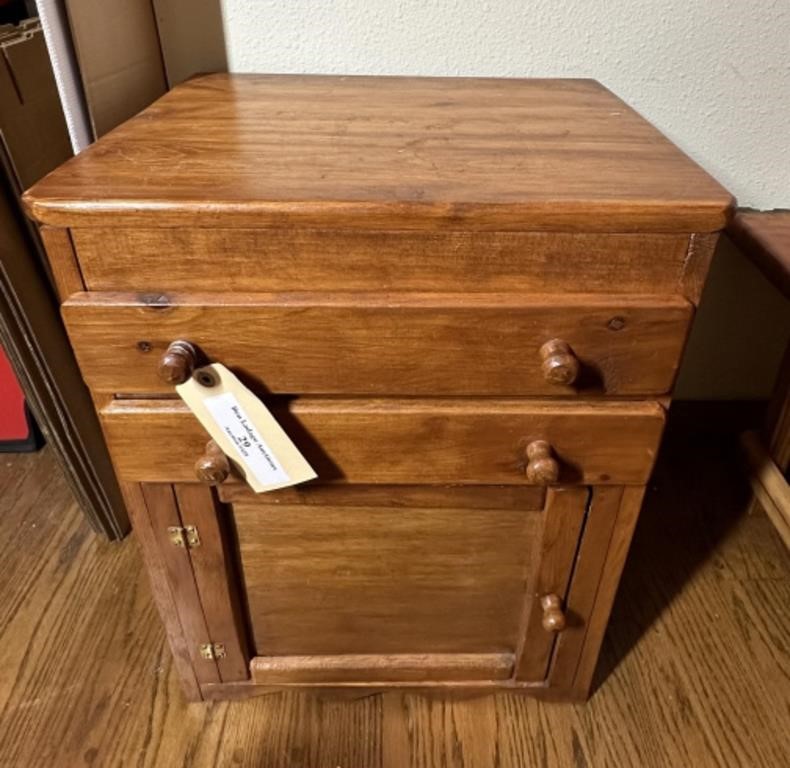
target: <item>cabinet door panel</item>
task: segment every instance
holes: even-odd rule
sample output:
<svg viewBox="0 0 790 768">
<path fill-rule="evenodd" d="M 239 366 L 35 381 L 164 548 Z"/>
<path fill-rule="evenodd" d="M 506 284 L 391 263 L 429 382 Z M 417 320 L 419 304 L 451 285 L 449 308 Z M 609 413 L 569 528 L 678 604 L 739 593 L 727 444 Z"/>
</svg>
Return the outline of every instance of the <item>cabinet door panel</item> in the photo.
<svg viewBox="0 0 790 768">
<path fill-rule="evenodd" d="M 543 682 L 556 635 L 542 627 L 541 598 L 549 591 L 564 599 L 589 494 L 586 487 L 550 489 L 544 509 L 465 509 L 344 506 L 326 507 L 275 505 L 263 501 L 235 503 L 233 513 L 256 659 L 252 662 L 253 681 L 262 684 L 474 682 L 512 679 L 517 668 L 519 682 Z"/>
<path fill-rule="evenodd" d="M 166 528 L 160 537 L 165 558 L 180 567 L 173 585 L 181 593 L 186 582 L 196 599 L 180 608 L 198 677 L 219 673 L 219 681 L 268 685 L 493 684 L 498 685 L 545 684 L 557 633 L 547 626 L 544 598 L 551 595 L 562 613 L 588 505 L 589 489 L 583 486 L 550 488 L 541 507 L 513 504 L 508 489 L 491 488 L 492 508 L 372 506 L 361 504 L 326 505 L 270 503 L 263 497 L 222 505 L 211 490 L 197 485 L 147 486 L 146 491 L 160 490 L 178 503 L 176 523 L 197 528 L 198 543 L 180 547 L 167 542 Z M 222 649 L 214 660 L 200 657 L 205 643 Z"/>
</svg>

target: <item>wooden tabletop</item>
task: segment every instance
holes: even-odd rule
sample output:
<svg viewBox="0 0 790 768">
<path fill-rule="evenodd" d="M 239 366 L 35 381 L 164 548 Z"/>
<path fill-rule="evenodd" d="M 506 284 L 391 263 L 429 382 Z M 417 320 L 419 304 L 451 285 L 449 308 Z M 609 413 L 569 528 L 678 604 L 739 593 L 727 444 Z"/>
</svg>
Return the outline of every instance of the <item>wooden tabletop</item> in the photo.
<svg viewBox="0 0 790 768">
<path fill-rule="evenodd" d="M 732 202 L 729 194 L 652 126 L 597 82 L 589 80 L 535 80 L 232 75 L 211 75 L 187 81 L 35 185 L 24 197 L 29 211 L 38 221 L 55 225 L 260 226 L 288 224 L 335 226 L 621 231 L 712 231 L 722 228 Z"/>
<path fill-rule="evenodd" d="M 763 272 L 766 276 L 785 296 L 790 297 L 790 211 L 749 212 L 744 210 L 734 217 L 728 230 L 729 235 Z"/>
</svg>

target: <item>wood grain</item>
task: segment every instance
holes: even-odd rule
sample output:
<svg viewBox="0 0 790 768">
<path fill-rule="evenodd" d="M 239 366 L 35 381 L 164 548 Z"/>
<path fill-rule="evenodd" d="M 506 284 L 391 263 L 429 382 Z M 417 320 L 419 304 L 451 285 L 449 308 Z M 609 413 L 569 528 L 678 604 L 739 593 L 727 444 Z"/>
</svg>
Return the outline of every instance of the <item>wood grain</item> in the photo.
<svg viewBox="0 0 790 768">
<path fill-rule="evenodd" d="M 545 489 L 537 486 L 488 485 L 484 486 L 420 485 L 319 485 L 307 484 L 265 493 L 265 500 L 268 505 L 282 505 L 379 506 L 464 509 L 520 509 L 524 511 L 540 511 L 544 508 Z M 225 502 L 251 502 L 261 499 L 245 484 L 226 483 L 216 489 L 220 499 Z"/>
<path fill-rule="evenodd" d="M 66 299 L 64 316 L 122 479 L 137 483 L 151 530 L 141 525 L 160 600 L 176 649 L 186 647 L 204 696 L 241 695 L 265 688 L 247 683 L 248 631 L 268 681 L 284 674 L 315 676 L 321 659 L 332 656 L 342 679 L 370 668 L 387 677 L 384 655 L 413 683 L 419 654 L 480 653 L 514 656 L 520 685 L 542 686 L 548 670 L 560 683 L 532 693 L 583 695 L 588 687 L 641 499 L 663 428 L 664 411 L 656 399 L 670 391 L 693 310 L 715 243 L 733 202 L 727 193 L 631 109 L 593 81 L 243 76 L 202 77 L 184 84 L 40 183 L 25 199 L 30 213 L 46 224 L 60 224 L 54 259 L 70 292 L 78 275 L 89 291 Z M 173 396 L 172 386 L 189 376 L 199 357 L 231 365 L 262 396 L 318 472 L 320 485 L 347 484 L 349 493 L 292 494 L 298 501 L 270 504 L 240 495 L 224 513 L 214 493 L 183 481 L 238 482 L 239 468 L 215 450 L 201 459 L 206 436 Z M 492 491 L 498 502 L 480 505 L 485 485 L 548 486 L 545 512 L 523 511 L 515 494 Z M 173 529 L 194 522 L 205 532 L 202 546 L 173 548 Z M 399 505 L 375 503 L 400 483 L 410 489 Z M 586 520 L 589 485 L 599 488 L 595 520 Z M 444 683 L 452 665 L 433 657 L 435 671 Z M 467 508 L 458 489 L 468 484 L 477 503 Z M 95 288 L 115 281 L 129 286 L 126 293 Z M 206 643 L 222 644 L 224 652 L 205 658 Z M 542 534 L 518 527 L 542 519 Z M 493 682 L 481 666 L 474 683 Z M 563 653 L 554 637 L 568 627 Z M 85 264 L 75 262 L 72 231 Z M 574 609 L 563 604 L 575 583 Z"/>
<path fill-rule="evenodd" d="M 221 682 L 216 661 L 202 658 L 199 646 L 212 641 L 202 608 L 193 570 L 186 550 L 173 545 L 168 534 L 168 528 L 182 524 L 172 486 L 164 484 L 142 484 L 141 489 L 147 508 L 154 539 L 159 552 L 173 597 L 196 679 L 200 684 Z M 141 546 L 147 546 L 147 540 L 141 539 Z"/>
<path fill-rule="evenodd" d="M 553 294 L 457 294 L 316 293 L 179 295 L 154 299 L 127 294 L 80 294 L 63 304 L 63 315 L 84 376 L 94 390 L 129 393 L 172 393 L 174 387 L 160 377 L 160 357 L 177 338 L 195 344 L 209 360 L 222 363 L 274 393 L 380 395 L 549 395 L 585 392 L 628 395 L 664 393 L 671 389 L 693 308 L 681 297 L 564 295 L 560 303 Z M 564 338 L 581 361 L 583 372 L 573 386 L 546 381 L 540 348 L 554 337 Z"/>
<path fill-rule="evenodd" d="M 185 82 L 36 185 L 24 198 L 30 213 L 41 222 L 64 226 L 308 226 L 429 229 L 492 229 L 590 231 L 713 231 L 722 228 L 732 202 L 728 193 L 638 114 L 595 81 L 230 75 L 213 75 Z"/>
<path fill-rule="evenodd" d="M 545 679 L 552 650 L 557 636 L 542 627 L 543 611 L 540 600 L 544 594 L 555 594 L 564 601 L 586 513 L 589 489 L 583 487 L 550 489 L 547 495 L 546 506 L 543 519 L 539 554 L 535 559 L 535 572 L 533 586 L 525 599 L 524 634 L 517 658 L 515 674 L 517 681 L 536 682 Z"/>
<path fill-rule="evenodd" d="M 526 485 L 526 445 L 536 439 L 548 440 L 560 465 L 559 483 L 617 484 L 646 482 L 653 465 L 664 422 L 664 408 L 653 402 L 629 402 L 609 403 L 478 399 L 452 400 L 373 400 L 304 398 L 290 403 L 270 402 L 272 412 L 317 473 L 320 482 L 339 481 L 355 484 L 491 484 Z M 101 410 L 101 419 L 117 470 L 126 481 L 194 482 L 194 461 L 204 450 L 207 434 L 182 402 L 170 400 L 116 400 Z"/>
<path fill-rule="evenodd" d="M 600 487 L 593 489 L 581 536 L 577 544 L 574 567 L 569 570 L 565 604 L 568 618 L 567 627 L 557 638 L 548 677 L 551 684 L 567 690 L 572 689 L 594 608 L 624 490 L 616 487 Z M 595 622 L 594 631 L 602 628 L 599 622 Z M 577 695 L 586 695 L 587 691 L 577 691 Z M 613 601 L 614 595 L 609 594 L 609 602 Z"/>
<path fill-rule="evenodd" d="M 6 455 L 0 463 L 0 538 L 5 556 L 0 560 L 0 583 L 5 584 L 0 605 L 0 765 L 69 768 L 79 765 L 187 766 L 191 768 L 357 766 L 368 768 L 520 768 L 529 765 L 563 768 L 570 765 L 699 766 L 703 768 L 784 768 L 787 762 L 786 719 L 790 673 L 785 647 L 790 628 L 786 606 L 790 600 L 790 557 L 765 516 L 740 516 L 739 463 L 706 446 L 681 433 L 671 452 L 665 453 L 636 535 L 603 650 L 604 681 L 586 706 L 559 706 L 512 694 L 456 698 L 393 691 L 384 695 L 321 696 L 291 691 L 244 701 L 198 706 L 186 704 L 134 541 L 111 544 L 91 534 L 50 454 Z"/>
<path fill-rule="evenodd" d="M 325 656 L 285 656 L 255 657 L 250 664 L 253 682 L 263 685 L 338 682 L 360 682 L 364 683 L 401 682 L 504 680 L 510 676 L 513 666 L 513 656 L 509 654 L 444 654 L 341 655 Z"/>
<path fill-rule="evenodd" d="M 263 497 L 257 504 L 238 503 L 234 508 L 234 519 L 255 652 L 260 656 L 345 654 L 512 653 L 517 642 L 521 609 L 534 570 L 542 513 L 517 510 L 467 510 L 355 507 L 269 506 Z"/>
<path fill-rule="evenodd" d="M 86 287 L 70 234 L 67 229 L 43 226 L 39 230 L 46 252 L 60 302 L 64 301 L 73 294 L 84 291 Z"/>
<path fill-rule="evenodd" d="M 196 676 L 190 651 L 190 641 L 186 636 L 179 615 L 177 596 L 172 587 L 167 575 L 167 568 L 163 554 L 159 546 L 155 527 L 152 523 L 146 501 L 140 484 L 124 483 L 121 488 L 137 542 L 150 582 L 152 596 L 159 614 L 160 619 L 165 628 L 175 668 L 177 669 L 185 697 L 190 701 L 198 701 L 202 699 L 199 681 Z"/>
<path fill-rule="evenodd" d="M 684 260 L 679 286 L 680 292 L 690 301 L 698 306 L 719 239 L 719 233 L 704 233 L 702 234 L 692 234 L 688 246 L 688 251 Z"/>
<path fill-rule="evenodd" d="M 602 642 L 633 535 L 645 492 L 645 487 L 632 486 L 623 488 L 615 521 L 592 607 L 586 618 L 587 626 L 581 653 L 576 657 L 578 661 L 573 684 L 576 695 L 580 698 L 587 696 L 590 689 Z M 606 507 L 607 515 L 612 513 L 610 506 L 613 502 L 613 495 L 609 492 L 597 497 L 593 496 L 592 504 Z"/>
<path fill-rule="evenodd" d="M 240 603 L 242 598 L 228 529 L 229 521 L 223 519 L 223 509 L 216 502 L 210 490 L 202 486 L 184 484 L 173 486 L 182 526 L 196 526 L 200 540 L 200 546 L 187 550 L 209 639 L 215 643 L 221 643 L 226 654 L 215 661 L 221 683 L 249 679 L 249 657 L 247 636 Z"/>
<path fill-rule="evenodd" d="M 382 231 L 294 228 L 152 228 L 146 229 L 93 227 L 72 229 L 88 291 L 208 292 L 217 290 L 217 269 L 222 269 L 222 289 L 226 292 L 290 291 L 300 286 L 316 286 L 325 291 L 431 291 L 439 284 L 446 291 L 491 291 L 544 293 L 553 291 L 675 294 L 682 271 L 696 260 L 686 261 L 690 237 L 686 234 L 603 234 L 573 233 L 386 230 Z"/>
</svg>

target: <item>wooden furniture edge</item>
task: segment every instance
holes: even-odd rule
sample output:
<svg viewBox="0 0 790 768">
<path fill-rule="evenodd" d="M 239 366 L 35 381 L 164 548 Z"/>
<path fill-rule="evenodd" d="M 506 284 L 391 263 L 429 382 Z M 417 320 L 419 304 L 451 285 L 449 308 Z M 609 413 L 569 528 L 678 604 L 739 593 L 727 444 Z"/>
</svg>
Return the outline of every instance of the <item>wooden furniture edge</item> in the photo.
<svg viewBox="0 0 790 768">
<path fill-rule="evenodd" d="M 68 229 L 49 226 L 42 226 L 39 231 L 45 247 L 60 303 L 64 302 L 72 295 L 86 291 L 87 287 L 81 271 L 77 254 Z"/>
<path fill-rule="evenodd" d="M 679 286 L 680 291 L 694 306 L 698 306 L 702 292 L 712 261 L 714 253 L 720 237 L 720 231 L 705 233 L 694 233 L 690 235 L 688 249 L 681 271 Z"/>
<path fill-rule="evenodd" d="M 646 486 L 624 486 L 609 545 L 603 565 L 602 574 L 597 590 L 592 610 L 587 620 L 587 631 L 581 651 L 571 691 L 574 698 L 585 699 L 590 695 L 593 677 L 616 594 L 646 490 Z"/>
<path fill-rule="evenodd" d="M 347 654 L 292 656 L 257 656 L 252 659 L 250 666 L 253 684 L 270 684 L 313 683 L 325 685 L 382 683 L 388 685 L 393 682 L 413 682 L 419 685 L 447 680 L 453 682 L 459 680 L 470 683 L 509 679 L 514 667 L 514 656 L 509 653 L 437 653 L 405 654 Z M 425 675 L 429 680 L 420 680 Z"/>
<path fill-rule="evenodd" d="M 555 634 L 542 628 L 543 609 L 539 601 L 542 595 L 553 594 L 565 601 L 570 581 L 571 571 L 588 508 L 590 492 L 588 486 L 570 486 L 562 488 L 551 488 L 547 491 L 545 508 L 535 572 L 531 581 L 532 593 L 525 596 L 519 641 L 516 651 L 515 679 L 519 681 L 532 682 L 545 679 L 557 638 Z"/>
<path fill-rule="evenodd" d="M 623 494 L 624 486 L 605 486 L 592 489 L 584 524 L 580 534 L 576 558 L 569 579 L 566 602 L 568 625 L 557 639 L 547 679 L 549 685 L 563 689 L 572 689 L 584 645 L 590 628 L 589 619 L 592 614 L 599 587 L 605 571 L 605 563 Z"/>
<path fill-rule="evenodd" d="M 242 578 L 232 556 L 229 526 L 222 515 L 223 509 L 211 489 L 199 484 L 175 484 L 174 491 L 182 526 L 195 526 L 200 538 L 200 544 L 187 550 L 209 637 L 213 643 L 221 643 L 225 652 L 215 660 L 222 683 L 248 679 L 250 654 L 246 627 L 242 613 L 241 602 Z"/>
<path fill-rule="evenodd" d="M 772 211 L 760 212 L 744 210 L 737 212 L 728 225 L 727 232 L 733 241 L 753 262 L 773 285 L 786 297 L 790 297 L 790 211 Z M 787 232 L 781 234 L 773 229 L 777 224 Z"/>
<path fill-rule="evenodd" d="M 750 483 L 756 499 L 771 521 L 788 549 L 790 549 L 790 487 L 783 473 L 770 456 L 757 433 L 753 431 L 746 431 L 741 436 L 741 444 L 750 472 Z"/>
<path fill-rule="evenodd" d="M 559 206 L 555 202 L 510 204 L 460 203 L 449 206 L 443 203 L 366 202 L 256 201 L 252 202 L 220 201 L 209 204 L 189 201 L 169 202 L 165 200 L 103 203 L 38 198 L 30 190 L 22 196 L 27 214 L 38 223 L 59 227 L 85 227 L 94 222 L 122 227 L 156 226 L 249 227 L 271 228 L 284 225 L 302 227 L 380 229 L 392 228 L 396 223 L 399 228 L 425 231 L 450 230 L 545 231 L 635 233 L 717 232 L 726 226 L 732 209 L 732 198 L 712 203 L 700 201 L 679 201 L 676 205 L 658 204 L 603 204 L 597 201 L 568 201 Z"/>
<path fill-rule="evenodd" d="M 186 647 L 198 685 L 222 681 L 216 659 L 213 654 L 204 658 L 201 647 L 212 642 L 208 629 L 191 561 L 187 549 L 176 545 L 171 535 L 174 529 L 182 529 L 183 525 L 173 486 L 165 483 L 142 483 L 140 487 L 147 506 L 155 545 L 160 551 L 166 577 L 175 600 L 175 608 L 180 621 L 186 643 Z"/>
<path fill-rule="evenodd" d="M 179 616 L 177 601 L 166 574 L 163 556 L 156 542 L 153 525 L 140 483 L 121 483 L 121 489 L 149 578 L 152 595 L 165 629 L 168 642 L 185 697 L 190 701 L 199 701 L 203 699 L 191 660 L 185 635 Z"/>
</svg>

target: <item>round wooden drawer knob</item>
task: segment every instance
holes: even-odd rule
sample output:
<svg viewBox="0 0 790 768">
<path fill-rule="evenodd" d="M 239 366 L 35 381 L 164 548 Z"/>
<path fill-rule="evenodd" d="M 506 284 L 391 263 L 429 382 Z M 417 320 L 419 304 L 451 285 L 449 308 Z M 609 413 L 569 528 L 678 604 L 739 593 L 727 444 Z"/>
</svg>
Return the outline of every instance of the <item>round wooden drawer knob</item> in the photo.
<svg viewBox="0 0 790 768">
<path fill-rule="evenodd" d="M 546 440 L 537 440 L 530 443 L 526 449 L 527 462 L 526 469 L 526 478 L 529 483 L 540 485 L 549 485 L 557 482 L 559 475 L 559 464 L 552 454 L 552 448 Z"/>
<path fill-rule="evenodd" d="M 195 470 L 197 478 L 202 482 L 212 485 L 216 485 L 225 481 L 228 477 L 230 473 L 230 464 L 227 458 L 215 441 L 211 440 L 206 444 L 205 453 L 195 462 Z"/>
<path fill-rule="evenodd" d="M 193 345 L 186 341 L 178 340 L 171 343 L 159 362 L 158 373 L 161 380 L 170 385 L 176 385 L 184 383 L 191 376 L 196 364 L 197 354 Z"/>
<path fill-rule="evenodd" d="M 552 384 L 569 386 L 575 382 L 580 372 L 580 363 L 567 343 L 559 339 L 554 339 L 545 343 L 540 349 L 540 354 L 542 361 L 542 370 L 545 380 Z"/>
<path fill-rule="evenodd" d="M 543 610 L 542 621 L 542 625 L 545 630 L 549 632 L 558 632 L 564 629 L 566 625 L 566 619 L 559 596 L 555 594 L 546 594 L 541 599 L 541 606 Z"/>
</svg>

